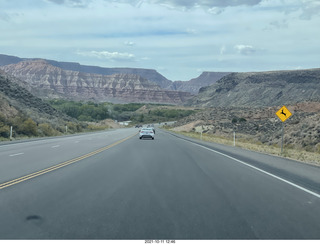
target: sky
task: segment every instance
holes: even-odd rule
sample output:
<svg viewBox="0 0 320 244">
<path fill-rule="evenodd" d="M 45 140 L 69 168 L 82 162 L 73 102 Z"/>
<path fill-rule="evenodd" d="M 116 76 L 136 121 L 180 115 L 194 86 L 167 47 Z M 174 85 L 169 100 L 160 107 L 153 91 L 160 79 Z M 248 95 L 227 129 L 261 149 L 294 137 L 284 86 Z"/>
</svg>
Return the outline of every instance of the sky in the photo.
<svg viewBox="0 0 320 244">
<path fill-rule="evenodd" d="M 198 77 L 203 71 L 222 72 L 244 72 L 320 68 L 320 0 L 125 0 L 6 0 L 0 0 L 0 53 L 25 58 L 40 58 L 106 67 L 125 67 L 154 69 L 170 80 L 188 80 Z"/>
</svg>

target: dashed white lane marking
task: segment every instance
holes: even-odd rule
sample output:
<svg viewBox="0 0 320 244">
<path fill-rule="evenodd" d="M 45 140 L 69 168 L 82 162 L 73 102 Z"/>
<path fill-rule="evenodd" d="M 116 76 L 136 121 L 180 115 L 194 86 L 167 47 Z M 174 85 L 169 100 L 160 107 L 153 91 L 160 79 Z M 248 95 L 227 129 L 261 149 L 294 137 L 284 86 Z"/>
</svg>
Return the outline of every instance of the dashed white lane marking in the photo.
<svg viewBox="0 0 320 244">
<path fill-rule="evenodd" d="M 50 147 L 52 148 L 56 148 L 61 146 L 59 145 L 55 145 L 55 146 Z"/>
</svg>

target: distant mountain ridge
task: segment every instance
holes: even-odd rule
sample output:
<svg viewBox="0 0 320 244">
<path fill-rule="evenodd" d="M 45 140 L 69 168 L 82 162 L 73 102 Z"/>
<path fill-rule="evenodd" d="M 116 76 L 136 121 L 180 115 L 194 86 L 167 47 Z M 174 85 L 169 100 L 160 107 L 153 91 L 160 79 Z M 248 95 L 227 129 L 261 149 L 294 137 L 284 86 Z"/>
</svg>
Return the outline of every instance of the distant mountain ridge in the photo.
<svg viewBox="0 0 320 244">
<path fill-rule="evenodd" d="M 149 102 L 175 104 L 182 103 L 186 105 L 206 107 L 260 107 L 293 104 L 306 101 L 320 101 L 320 69 L 314 69 L 279 71 L 234 73 L 222 72 L 204 72 L 198 77 L 186 82 L 179 81 L 171 82 L 155 71 L 151 70 L 124 68 L 116 68 L 120 73 L 106 75 L 92 72 L 108 73 L 110 69 L 92 66 L 85 66 L 75 63 L 61 62 L 39 59 L 22 59 L 17 57 L 0 54 L 0 69 L 19 79 L 11 79 L 40 98 L 53 98 L 58 97 L 79 100 L 87 100 L 121 102 Z M 166 89 L 138 74 L 133 73 L 138 73 L 143 71 L 147 74 L 159 74 L 169 85 Z M 189 93 L 196 94 L 200 87 L 198 96 L 193 96 Z M 85 72 L 78 71 L 79 69 L 91 72 Z M 209 86 L 201 87 L 208 84 Z M 67 70 L 69 68 L 75 70 Z"/>
<path fill-rule="evenodd" d="M 320 68 L 316 69 L 312 69 L 287 71 L 253 72 L 236 73 L 232 73 L 222 78 L 214 84 L 200 89 L 199 94 L 187 102 L 186 105 L 200 106 L 205 107 L 226 107 L 230 106 L 235 107 L 254 107 L 275 106 L 289 104 L 293 104 L 305 101 L 320 101 Z"/>
<path fill-rule="evenodd" d="M 82 65 L 78 63 L 74 62 L 61 62 L 52 60 L 42 59 L 54 66 L 65 70 L 76 71 L 86 73 L 99 74 L 103 75 L 124 74 L 133 74 L 138 75 L 148 80 L 157 84 L 161 88 L 166 90 L 188 92 L 192 94 L 197 94 L 200 88 L 206 86 L 210 85 L 214 83 L 221 78 L 230 72 L 203 72 L 199 77 L 192 79 L 188 81 L 175 81 L 173 82 L 162 75 L 155 70 L 151 69 L 135 68 L 108 68 L 96 66 Z M 13 56 L 8 55 L 0 54 L 0 66 L 5 66 L 11 64 L 16 64 L 22 61 L 37 60 L 37 58 L 21 58 Z"/>
<path fill-rule="evenodd" d="M 171 85 L 172 82 L 160 74 L 155 70 L 150 69 L 128 68 L 107 68 L 96 66 L 82 65 L 78 63 L 74 62 L 62 62 L 51 60 L 41 59 L 54 66 L 65 70 L 76 71 L 85 73 L 89 73 L 105 75 L 122 74 L 135 74 L 140 76 L 146 79 L 159 85 L 160 87 L 165 88 Z M 0 54 L 0 66 L 3 66 L 11 64 L 16 64 L 22 61 L 33 60 L 40 60 L 37 58 L 21 58 L 13 56 L 6 55 Z"/>
<path fill-rule="evenodd" d="M 231 73 L 229 72 L 203 72 L 199 77 L 192 79 L 188 81 L 174 81 L 169 88 L 173 90 L 190 92 L 192 94 L 198 94 L 199 90 L 201 87 L 205 87 L 213 84 L 220 79 L 225 76 Z"/>
<path fill-rule="evenodd" d="M 29 85 L 26 88 L 34 94 L 42 98 L 66 98 L 76 100 L 83 100 L 106 101 L 118 103 L 129 102 L 148 102 L 161 103 L 176 104 L 184 102 L 192 96 L 189 93 L 176 91 L 169 91 L 161 89 L 158 85 L 136 74 L 122 74 L 104 75 L 92 73 L 87 73 L 76 71 L 62 69 L 56 66 L 51 65 L 47 60 L 42 60 L 28 59 L 17 63 L 3 66 L 0 68 L 8 73 L 24 81 L 24 86 Z"/>
</svg>

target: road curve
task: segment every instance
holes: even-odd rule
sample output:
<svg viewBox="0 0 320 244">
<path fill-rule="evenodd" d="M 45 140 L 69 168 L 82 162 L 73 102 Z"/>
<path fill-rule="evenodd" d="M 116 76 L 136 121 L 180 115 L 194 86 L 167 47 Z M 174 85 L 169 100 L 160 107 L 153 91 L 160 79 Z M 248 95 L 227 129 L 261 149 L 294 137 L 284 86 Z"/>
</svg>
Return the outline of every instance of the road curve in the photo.
<svg viewBox="0 0 320 244">
<path fill-rule="evenodd" d="M 155 140 L 138 140 L 137 129 L 122 129 L 99 133 L 6 145 L 0 146 L 0 183 L 3 187 L 0 191 L 0 239 L 172 239 L 320 239 L 320 168 L 281 158 L 260 154 L 237 148 L 196 141 L 159 130 L 156 131 Z M 8 186 L 4 183 L 72 161 L 72 163 Z"/>
</svg>

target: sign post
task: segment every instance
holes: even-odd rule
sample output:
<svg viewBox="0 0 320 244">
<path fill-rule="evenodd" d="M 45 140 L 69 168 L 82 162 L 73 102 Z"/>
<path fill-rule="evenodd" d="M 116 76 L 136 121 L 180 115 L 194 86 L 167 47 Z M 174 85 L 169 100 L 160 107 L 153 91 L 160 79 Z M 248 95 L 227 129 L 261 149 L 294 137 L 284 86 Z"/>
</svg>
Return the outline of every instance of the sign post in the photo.
<svg viewBox="0 0 320 244">
<path fill-rule="evenodd" d="M 283 143 L 284 129 L 284 121 L 282 124 L 282 133 L 281 146 L 281 155 L 283 152 Z"/>
<path fill-rule="evenodd" d="M 279 109 L 276 113 L 276 114 L 281 121 L 282 121 L 282 132 L 281 149 L 281 155 L 283 152 L 283 144 L 284 128 L 284 123 L 290 116 L 291 118 L 292 113 L 284 106 L 283 107 Z"/>
<path fill-rule="evenodd" d="M 9 135 L 10 138 L 10 142 L 12 140 L 13 132 L 13 126 L 11 126 L 10 129 L 10 137 Z"/>
</svg>

